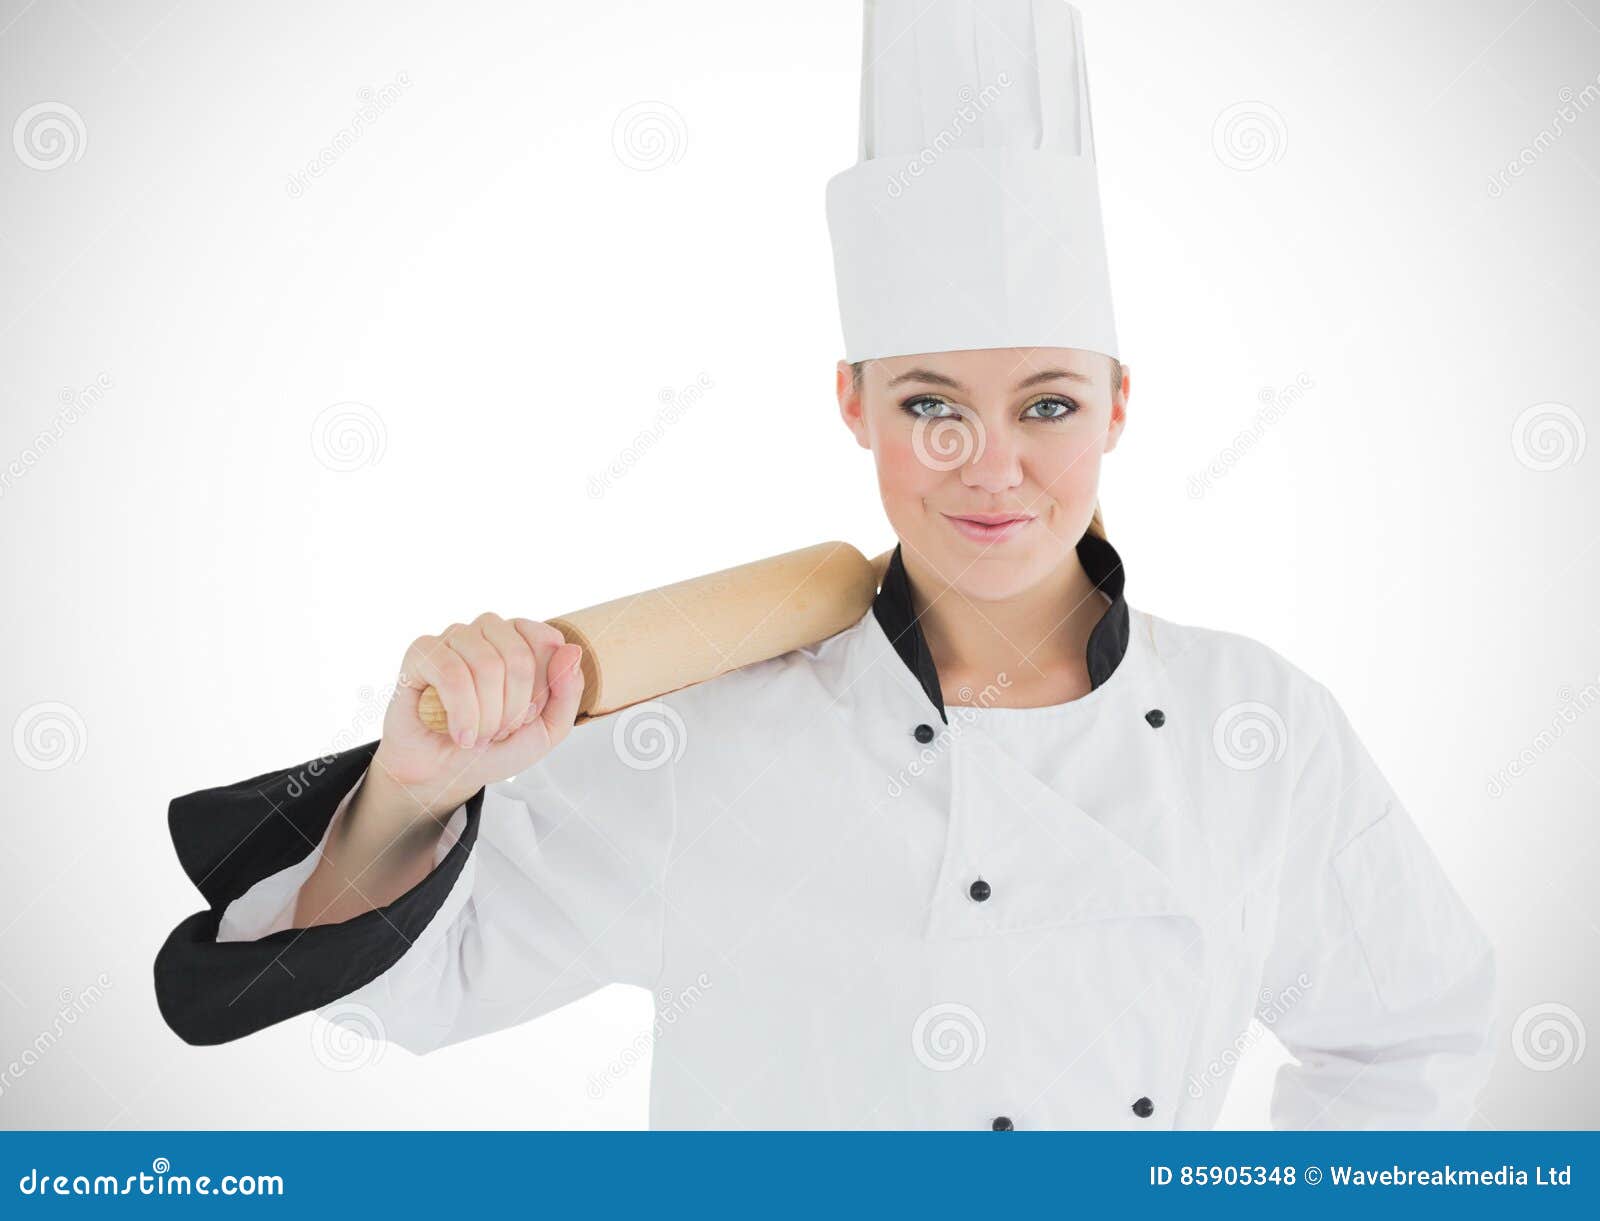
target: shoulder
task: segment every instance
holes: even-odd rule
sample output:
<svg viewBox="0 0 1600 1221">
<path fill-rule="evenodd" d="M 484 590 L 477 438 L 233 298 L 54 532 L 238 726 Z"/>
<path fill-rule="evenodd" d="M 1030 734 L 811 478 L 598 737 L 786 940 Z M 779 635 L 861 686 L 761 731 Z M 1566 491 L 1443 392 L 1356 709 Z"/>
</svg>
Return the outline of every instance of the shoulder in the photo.
<svg viewBox="0 0 1600 1221">
<path fill-rule="evenodd" d="M 1239 632 L 1179 623 L 1133 609 L 1130 628 L 1137 639 L 1141 632 L 1156 669 L 1184 691 L 1210 719 L 1214 735 L 1260 725 L 1285 739 L 1296 773 L 1319 751 L 1364 751 L 1350 718 L 1329 686 L 1268 644 Z"/>
<path fill-rule="evenodd" d="M 872 617 L 870 609 L 860 620 L 834 635 L 773 657 L 734 668 L 705 681 L 661 697 L 685 717 L 701 721 L 732 721 L 745 725 L 762 719 L 763 712 L 790 709 L 806 694 L 821 694 L 826 698 L 849 684 L 844 672 L 859 658 Z"/>
<path fill-rule="evenodd" d="M 1130 635 L 1148 651 L 1155 667 L 1179 685 L 1235 699 L 1255 699 L 1284 705 L 1284 711 L 1320 709 L 1332 698 L 1325 684 L 1263 640 L 1234 631 L 1179 622 L 1130 607 Z"/>
</svg>

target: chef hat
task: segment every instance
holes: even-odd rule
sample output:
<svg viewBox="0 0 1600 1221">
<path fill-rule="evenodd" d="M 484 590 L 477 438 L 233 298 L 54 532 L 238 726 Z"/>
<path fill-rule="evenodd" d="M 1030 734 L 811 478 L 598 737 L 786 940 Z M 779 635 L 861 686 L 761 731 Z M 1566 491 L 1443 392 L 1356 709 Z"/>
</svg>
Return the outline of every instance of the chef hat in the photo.
<svg viewBox="0 0 1600 1221">
<path fill-rule="evenodd" d="M 1000 347 L 1067 346 L 1118 356 L 1097 182 L 1080 13 L 1064 0 L 866 0 L 859 163 L 828 181 L 827 208 L 846 351 L 849 362 L 891 355 Z"/>
</svg>

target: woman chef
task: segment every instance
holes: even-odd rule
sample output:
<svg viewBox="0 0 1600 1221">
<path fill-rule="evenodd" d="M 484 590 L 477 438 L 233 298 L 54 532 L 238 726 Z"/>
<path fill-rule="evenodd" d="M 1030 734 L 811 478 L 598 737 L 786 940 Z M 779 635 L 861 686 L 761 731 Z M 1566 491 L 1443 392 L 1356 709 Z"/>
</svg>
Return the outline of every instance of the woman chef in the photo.
<svg viewBox="0 0 1600 1221">
<path fill-rule="evenodd" d="M 872 458 L 897 545 L 870 613 L 832 638 L 574 728 L 579 651 L 544 623 L 486 615 L 412 643 L 379 742 L 172 801 L 169 822 L 181 861 L 209 905 L 172 932 L 154 968 L 163 1016 L 190 1043 L 222 1043 L 303 1012 L 363 1006 L 383 1036 L 419 1053 L 526 1022 L 617 980 L 651 989 L 658 1004 L 650 1115 L 654 1127 L 1197 1128 L 1214 1124 L 1251 1019 L 1264 1021 L 1298 1061 L 1280 1070 L 1271 1107 L 1277 1127 L 1449 1127 L 1466 1123 L 1491 1062 L 1492 950 L 1327 688 L 1254 640 L 1159 619 L 1126 601 L 1124 563 L 1099 523 L 1098 469 L 1125 426 L 1130 377 L 1116 359 L 1078 13 L 1060 0 L 867 0 L 861 162 L 830 182 L 827 199 L 847 347 L 837 378 L 842 418 Z M 416 716 L 420 688 L 440 690 L 453 738 L 425 730 Z"/>
</svg>

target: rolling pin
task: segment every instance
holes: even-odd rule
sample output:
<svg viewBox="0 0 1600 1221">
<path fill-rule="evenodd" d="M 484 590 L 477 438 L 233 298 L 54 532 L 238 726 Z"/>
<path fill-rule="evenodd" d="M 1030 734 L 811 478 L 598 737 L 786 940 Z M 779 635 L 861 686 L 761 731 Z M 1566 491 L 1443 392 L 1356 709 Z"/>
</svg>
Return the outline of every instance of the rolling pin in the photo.
<svg viewBox="0 0 1600 1221">
<path fill-rule="evenodd" d="M 834 540 L 614 600 L 547 620 L 569 642 L 580 644 L 583 687 L 575 724 L 708 680 L 726 672 L 817 643 L 856 623 L 870 608 L 893 551 L 886 551 L 870 562 L 852 545 Z M 429 685 L 419 698 L 418 719 L 430 730 L 447 733 L 447 716 L 435 688 Z"/>
</svg>

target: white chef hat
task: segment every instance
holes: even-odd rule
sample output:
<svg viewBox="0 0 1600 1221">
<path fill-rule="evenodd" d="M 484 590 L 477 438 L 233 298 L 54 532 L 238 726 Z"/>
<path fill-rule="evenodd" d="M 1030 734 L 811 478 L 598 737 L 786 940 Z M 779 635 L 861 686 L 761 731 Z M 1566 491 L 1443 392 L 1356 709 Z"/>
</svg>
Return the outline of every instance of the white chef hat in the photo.
<svg viewBox="0 0 1600 1221">
<path fill-rule="evenodd" d="M 1080 13 L 1064 0 L 866 0 L 859 163 L 828 181 L 827 206 L 847 361 L 926 352 L 1006 347 L 1067 346 L 1118 356 L 1099 198 Z"/>
</svg>

